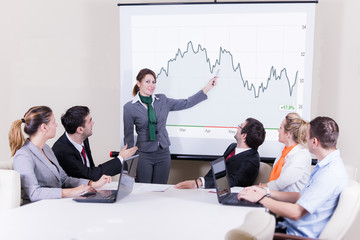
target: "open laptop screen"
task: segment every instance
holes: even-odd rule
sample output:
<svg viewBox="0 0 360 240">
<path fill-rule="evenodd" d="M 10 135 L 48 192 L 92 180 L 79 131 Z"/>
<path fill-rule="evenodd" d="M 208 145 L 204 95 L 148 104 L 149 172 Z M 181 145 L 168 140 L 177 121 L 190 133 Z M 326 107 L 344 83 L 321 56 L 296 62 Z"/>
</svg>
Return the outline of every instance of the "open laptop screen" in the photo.
<svg viewBox="0 0 360 240">
<path fill-rule="evenodd" d="M 133 178 L 137 177 L 136 176 L 137 167 L 139 158 L 139 155 L 135 155 L 131 157 L 124 160 L 124 173 L 126 173 Z"/>
<path fill-rule="evenodd" d="M 229 193 L 230 193 L 230 188 L 227 177 L 226 167 L 225 162 L 223 158 L 220 158 L 212 162 L 212 169 L 214 177 L 216 182 L 217 192 L 219 196 L 220 197 L 221 197 Z"/>
<path fill-rule="evenodd" d="M 118 187 L 117 195 L 116 199 L 118 200 L 128 195 L 132 192 L 134 183 L 135 183 L 134 178 L 131 177 L 125 174 L 122 174 L 119 180 L 120 181 Z"/>
</svg>

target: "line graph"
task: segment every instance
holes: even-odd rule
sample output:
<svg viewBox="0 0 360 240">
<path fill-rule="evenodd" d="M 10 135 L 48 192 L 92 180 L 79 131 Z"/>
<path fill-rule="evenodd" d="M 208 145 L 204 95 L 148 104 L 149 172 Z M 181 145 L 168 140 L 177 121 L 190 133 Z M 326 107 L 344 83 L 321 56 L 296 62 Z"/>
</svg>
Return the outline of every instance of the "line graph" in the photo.
<svg viewBox="0 0 360 240">
<path fill-rule="evenodd" d="M 244 119 L 250 116 L 260 119 L 265 123 L 267 127 L 277 127 L 286 113 L 286 110 L 294 110 L 298 103 L 296 98 L 297 90 L 296 80 L 297 72 L 291 85 L 285 68 L 281 70 L 280 74 L 277 74 L 275 68 L 271 66 L 269 75 L 265 77 L 265 81 L 260 83 L 256 88 L 255 84 L 243 79 L 241 72 L 240 63 L 236 69 L 233 65 L 233 59 L 228 51 L 221 55 L 220 61 L 216 60 L 217 64 L 211 70 L 209 67 L 209 61 L 206 55 L 206 51 L 191 51 L 184 53 L 181 58 L 177 57 L 172 59 L 167 62 L 167 68 L 162 68 L 157 77 L 157 93 L 165 93 L 172 98 L 185 98 L 190 96 L 203 87 L 212 76 L 211 71 L 213 72 L 218 68 L 222 69 L 219 77 L 217 86 L 209 94 L 209 99 L 203 103 L 190 109 L 179 112 L 170 112 L 168 119 L 168 124 L 192 125 L 196 125 L 197 119 L 202 119 L 203 125 L 214 126 L 219 126 L 219 121 L 224 126 L 235 126 Z M 200 81 L 195 71 L 208 72 L 209 77 Z M 229 115 L 228 109 L 236 109 L 240 107 L 241 111 L 234 111 Z M 190 72 L 196 76 L 187 75 L 183 78 L 185 72 Z M 290 107 L 280 109 L 281 106 L 288 106 Z M 225 120 L 224 116 L 229 116 Z"/>
<path fill-rule="evenodd" d="M 288 13 L 280 14 L 268 14 L 258 13 L 250 15 L 246 14 L 189 15 L 153 16 L 149 15 L 132 18 L 132 46 L 133 66 L 139 69 L 146 67 L 153 69 L 157 74 L 157 83 L 156 93 L 163 93 L 172 98 L 187 98 L 203 87 L 219 68 L 220 74 L 216 88 L 209 93 L 209 100 L 193 108 L 179 112 L 171 112 L 168 117 L 167 125 L 199 125 L 212 126 L 236 126 L 238 122 L 249 117 L 254 117 L 262 121 L 267 128 L 277 128 L 286 114 L 292 111 L 298 112 L 302 116 L 304 93 L 303 82 L 305 70 L 304 66 L 306 50 L 304 43 L 306 36 L 306 15 L 299 14 L 294 16 Z M 242 110 L 227 113 L 228 109 L 238 109 Z M 152 37 L 144 39 L 144 35 Z M 194 19 L 201 19 L 200 23 Z M 224 118 L 225 114 L 230 117 Z"/>
<path fill-rule="evenodd" d="M 208 99 L 189 109 L 169 112 L 166 127 L 170 137 L 172 153 L 202 154 L 204 152 L 211 155 L 221 154 L 226 145 L 233 141 L 238 125 L 250 117 L 256 118 L 262 122 L 267 132 L 266 140 L 272 150 L 279 137 L 277 130 L 287 113 L 296 112 L 309 121 L 310 111 L 313 43 L 314 17 L 314 4 L 252 4 L 228 3 L 230 4 L 196 4 L 129 6 L 120 7 L 120 28 L 121 96 L 123 103 L 132 99 L 131 90 L 135 83 L 138 71 L 143 68 L 151 68 L 157 75 L 157 83 L 155 94 L 162 93 L 172 99 L 185 99 L 202 89 L 220 68 L 217 84 L 208 94 Z M 209 153 L 208 145 L 213 146 Z M 201 142 L 202 149 L 196 145 Z"/>
<path fill-rule="evenodd" d="M 198 54 L 200 52 L 204 52 L 206 57 L 206 61 L 208 64 L 210 73 L 214 73 L 215 68 L 221 65 L 221 61 L 222 55 L 226 54 L 230 55 L 231 61 L 231 65 L 234 72 L 238 72 L 240 78 L 243 83 L 244 87 L 248 90 L 254 92 L 254 97 L 258 98 L 261 91 L 265 91 L 268 87 L 269 83 L 272 78 L 276 80 L 282 79 L 283 73 L 285 78 L 288 83 L 290 97 L 292 95 L 294 87 L 297 81 L 298 70 L 296 73 L 293 84 L 290 83 L 286 69 L 285 67 L 281 70 L 279 75 L 277 75 L 276 70 L 273 65 L 271 67 L 269 76 L 267 79 L 266 84 L 261 83 L 261 85 L 257 87 L 253 84 L 243 78 L 241 71 L 240 63 L 234 64 L 233 57 L 231 53 L 225 49 L 220 47 L 218 60 L 216 59 L 214 64 L 212 64 L 208 56 L 206 48 L 203 47 L 199 44 L 196 51 L 194 48 L 192 41 L 189 41 L 187 45 L 187 49 L 182 52 L 181 49 L 178 49 L 175 55 L 175 57 L 169 60 L 166 67 L 162 67 L 157 75 L 158 78 L 163 74 L 165 74 L 167 78 L 169 75 L 169 63 L 174 62 L 179 58 L 184 58 L 185 54 L 190 52 L 194 54 Z"/>
</svg>

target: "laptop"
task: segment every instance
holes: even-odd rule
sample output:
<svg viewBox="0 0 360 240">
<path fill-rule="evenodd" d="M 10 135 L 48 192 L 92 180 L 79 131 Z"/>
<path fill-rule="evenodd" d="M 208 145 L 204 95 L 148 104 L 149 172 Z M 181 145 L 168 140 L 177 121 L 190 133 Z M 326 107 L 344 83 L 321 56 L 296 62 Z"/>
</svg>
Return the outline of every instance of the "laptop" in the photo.
<svg viewBox="0 0 360 240">
<path fill-rule="evenodd" d="M 210 162 L 213 175 L 217 195 L 219 203 L 226 205 L 240 206 L 249 207 L 263 207 L 263 205 L 258 203 L 253 203 L 249 201 L 243 199 L 239 200 L 237 198 L 238 193 L 231 193 L 231 190 L 229 184 L 227 172 L 224 157 L 221 157 L 211 162 Z"/>
<path fill-rule="evenodd" d="M 139 155 L 134 156 L 129 158 L 125 160 L 126 164 L 123 164 L 122 167 L 119 179 L 118 184 L 117 190 L 99 190 L 95 192 L 89 192 L 81 195 L 72 199 L 77 202 L 101 203 L 113 203 L 123 198 L 128 195 L 132 192 L 134 183 L 135 181 L 133 176 L 135 176 Z M 124 171 L 125 165 L 128 170 Z"/>
<path fill-rule="evenodd" d="M 131 157 L 124 160 L 124 169 L 123 173 L 124 173 L 135 179 L 136 177 L 137 166 L 138 164 L 139 159 L 139 155 L 135 155 Z"/>
</svg>

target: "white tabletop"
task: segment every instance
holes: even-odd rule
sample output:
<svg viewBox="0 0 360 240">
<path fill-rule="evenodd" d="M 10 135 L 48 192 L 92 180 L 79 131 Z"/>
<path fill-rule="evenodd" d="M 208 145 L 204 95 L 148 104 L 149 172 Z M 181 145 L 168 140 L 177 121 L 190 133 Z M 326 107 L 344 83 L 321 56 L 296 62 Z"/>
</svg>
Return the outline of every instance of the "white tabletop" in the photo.
<svg viewBox="0 0 360 240">
<path fill-rule="evenodd" d="M 183 190 L 175 189 L 171 186 L 164 192 L 153 192 L 154 187 L 164 185 L 142 184 L 136 183 L 131 194 L 115 203 L 78 203 L 69 198 L 52 200 L 44 200 L 0 213 L 0 239 L 51 239 L 74 240 L 103 239 L 154 239 L 158 240 L 189 239 L 197 239 L 216 240 L 223 239 L 227 231 L 242 224 L 245 215 L 252 210 L 265 210 L 261 208 L 252 208 L 232 206 L 224 206 L 218 203 L 216 194 L 206 189 L 193 189 Z M 110 189 L 117 188 L 114 182 L 105 187 Z"/>
</svg>

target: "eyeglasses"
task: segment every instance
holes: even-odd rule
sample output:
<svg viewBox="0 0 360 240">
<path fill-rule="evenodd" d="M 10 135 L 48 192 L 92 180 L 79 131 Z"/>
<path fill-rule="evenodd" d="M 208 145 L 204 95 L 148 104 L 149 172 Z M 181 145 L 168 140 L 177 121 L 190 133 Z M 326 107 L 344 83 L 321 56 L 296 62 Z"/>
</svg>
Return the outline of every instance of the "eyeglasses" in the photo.
<svg viewBox="0 0 360 240">
<path fill-rule="evenodd" d="M 242 131 L 243 127 L 241 125 L 243 124 L 239 124 L 238 126 Z"/>
</svg>

